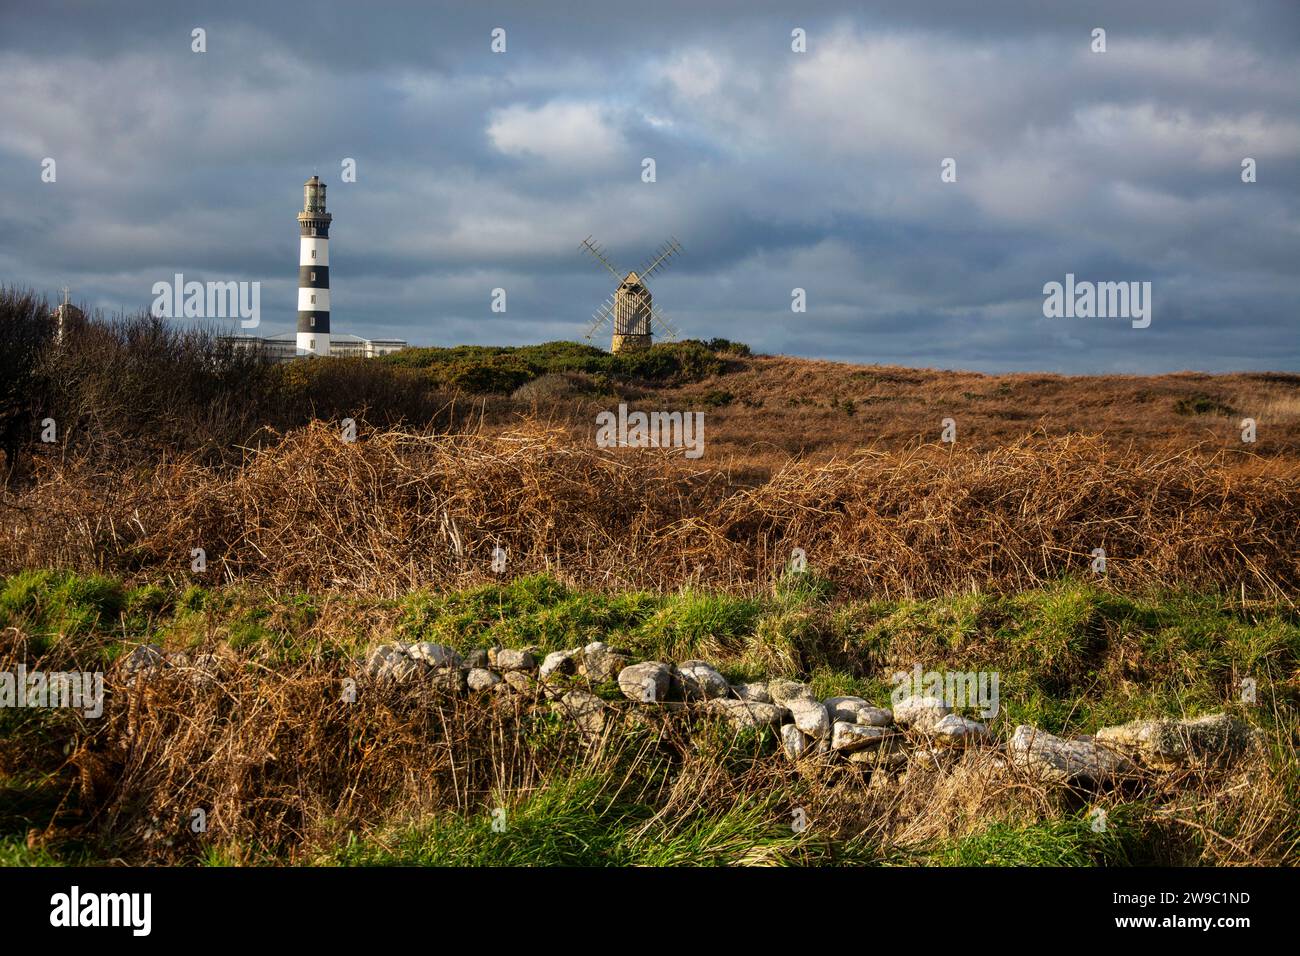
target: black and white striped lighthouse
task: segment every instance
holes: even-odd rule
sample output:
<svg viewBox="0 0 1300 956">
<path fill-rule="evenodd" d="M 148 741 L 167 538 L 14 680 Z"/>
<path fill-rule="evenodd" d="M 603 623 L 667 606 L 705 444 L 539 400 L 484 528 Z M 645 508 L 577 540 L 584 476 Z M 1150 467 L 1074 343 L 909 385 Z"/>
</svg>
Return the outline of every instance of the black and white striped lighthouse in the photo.
<svg viewBox="0 0 1300 956">
<path fill-rule="evenodd" d="M 330 355 L 330 310 L 328 234 L 332 217 L 326 210 L 326 186 L 315 176 L 305 182 L 303 210 L 297 216 L 300 226 L 300 259 L 298 301 L 297 349 L 310 355 L 325 356 Z"/>
</svg>

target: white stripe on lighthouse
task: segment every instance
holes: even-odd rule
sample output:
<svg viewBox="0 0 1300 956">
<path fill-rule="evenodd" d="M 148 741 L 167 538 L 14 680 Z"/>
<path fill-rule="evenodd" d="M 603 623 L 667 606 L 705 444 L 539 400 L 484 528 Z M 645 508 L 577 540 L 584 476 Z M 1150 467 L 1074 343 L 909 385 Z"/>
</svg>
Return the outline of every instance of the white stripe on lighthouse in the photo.
<svg viewBox="0 0 1300 956">
<path fill-rule="evenodd" d="M 326 288 L 298 288 L 298 312 L 330 312 L 330 290 Z M 311 301 L 314 296 L 315 301 Z"/>
<path fill-rule="evenodd" d="M 300 237 L 300 266 L 312 265 L 329 266 L 328 245 L 328 239 L 317 237 Z M 315 251 L 315 259 L 311 256 Z"/>
<path fill-rule="evenodd" d="M 330 356 L 330 342 L 329 333 L 303 332 L 298 332 L 296 336 L 296 346 L 298 350 L 310 352 L 315 355 L 325 357 Z"/>
</svg>

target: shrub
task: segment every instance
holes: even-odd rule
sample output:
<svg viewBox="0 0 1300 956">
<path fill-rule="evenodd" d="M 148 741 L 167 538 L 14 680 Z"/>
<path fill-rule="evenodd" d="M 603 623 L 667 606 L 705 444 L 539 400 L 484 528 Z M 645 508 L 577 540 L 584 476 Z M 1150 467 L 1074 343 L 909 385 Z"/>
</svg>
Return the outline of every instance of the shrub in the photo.
<svg viewBox="0 0 1300 956">
<path fill-rule="evenodd" d="M 436 382 L 476 394 L 510 394 L 528 383 L 547 375 L 574 373 L 664 384 L 677 384 L 701 380 L 724 372 L 724 364 L 704 342 L 658 343 L 647 350 L 611 354 L 591 346 L 570 342 L 553 342 L 535 346 L 511 347 L 466 346 L 406 350 L 379 360 L 389 365 L 422 370 Z"/>
<path fill-rule="evenodd" d="M 376 425 L 392 425 L 434 422 L 447 400 L 435 382 L 416 370 L 385 365 L 370 359 L 356 358 L 330 358 L 296 361 L 273 366 L 269 373 L 278 399 L 275 411 L 267 414 L 266 419 L 282 427 L 298 427 L 313 419 L 364 418 Z"/>
<path fill-rule="evenodd" d="M 1233 408 L 1220 400 L 1204 394 L 1199 394 L 1177 400 L 1174 407 L 1176 412 L 1181 415 L 1220 415 L 1231 416 L 1237 414 Z"/>
<path fill-rule="evenodd" d="M 50 307 L 47 301 L 32 292 L 0 287 L 0 450 L 6 454 L 6 470 L 11 471 L 17 466 L 20 449 L 29 435 L 40 404 L 41 392 L 36 369 L 40 357 L 51 340 L 54 326 L 50 319 Z"/>
<path fill-rule="evenodd" d="M 510 394 L 535 376 L 534 371 L 528 367 L 514 364 L 469 364 L 454 366 L 447 372 L 445 382 L 455 388 L 475 394 Z"/>
<path fill-rule="evenodd" d="M 724 368 L 722 361 L 702 343 L 692 342 L 657 344 L 646 350 L 623 352 L 613 356 L 613 372 L 629 378 L 674 384 L 701 380 L 721 373 Z"/>
<path fill-rule="evenodd" d="M 728 406 L 734 401 L 735 397 L 730 391 L 714 389 L 704 393 L 699 400 L 704 406 L 716 408 Z"/>
<path fill-rule="evenodd" d="M 751 350 L 748 345 L 723 338 L 714 338 L 708 340 L 707 347 L 715 353 L 726 353 L 740 357 L 747 357 L 751 355 Z"/>
<path fill-rule="evenodd" d="M 602 394 L 608 389 L 608 380 L 605 376 L 595 377 L 584 373 L 574 372 L 550 372 L 522 385 L 512 395 L 512 400 L 531 403 L 560 401 L 582 395 Z"/>
</svg>

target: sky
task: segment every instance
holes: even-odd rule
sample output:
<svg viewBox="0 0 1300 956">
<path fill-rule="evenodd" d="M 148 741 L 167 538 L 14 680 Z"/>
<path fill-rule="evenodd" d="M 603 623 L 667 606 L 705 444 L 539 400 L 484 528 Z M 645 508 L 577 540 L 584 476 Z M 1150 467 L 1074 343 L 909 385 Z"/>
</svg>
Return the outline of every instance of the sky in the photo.
<svg viewBox="0 0 1300 956">
<path fill-rule="evenodd" d="M 295 328 L 301 184 L 315 173 L 329 186 L 332 330 L 427 345 L 526 344 L 582 337 L 615 283 L 578 245 L 592 235 L 621 269 L 634 269 L 671 236 L 684 250 L 649 286 L 682 337 L 742 340 L 757 351 L 858 362 L 1002 372 L 1127 373 L 1300 368 L 1300 2 L 1178 0 L 1052 3 L 951 0 L 843 4 L 748 2 L 291 3 L 0 2 L 0 282 L 54 294 L 66 284 L 75 300 L 110 313 L 150 309 L 156 281 L 261 282 L 261 335 Z M 1150 282 L 1151 324 L 1138 329 L 1125 317 L 1045 317 L 1045 283 Z M 193 29 L 206 30 L 206 52 L 193 52 Z M 356 182 L 342 182 L 344 160 L 356 161 Z M 492 311 L 494 289 L 505 289 L 505 312 Z M 1255 160 L 1255 182 L 1243 182 L 1243 159 Z M 803 289 L 806 312 L 793 311 L 793 289 Z M 493 52 L 493 30 L 504 30 L 505 52 Z M 1095 29 L 1105 30 L 1105 53 L 1093 50 Z M 942 177 L 944 160 L 955 160 L 955 182 Z"/>
</svg>

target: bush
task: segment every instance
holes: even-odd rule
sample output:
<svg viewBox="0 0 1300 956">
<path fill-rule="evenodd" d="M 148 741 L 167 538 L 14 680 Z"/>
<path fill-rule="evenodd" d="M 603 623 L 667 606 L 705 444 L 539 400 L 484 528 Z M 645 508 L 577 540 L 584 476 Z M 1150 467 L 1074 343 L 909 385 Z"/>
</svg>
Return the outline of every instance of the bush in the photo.
<svg viewBox="0 0 1300 956">
<path fill-rule="evenodd" d="M 724 407 L 733 403 L 735 399 L 734 394 L 729 391 L 715 389 L 707 392 L 700 398 L 700 402 L 707 407 L 715 408 Z"/>
<path fill-rule="evenodd" d="M 1177 400 L 1175 404 L 1175 413 L 1182 415 L 1211 415 L 1234 416 L 1238 413 L 1230 406 L 1220 400 L 1204 394 L 1197 395 Z"/>
<path fill-rule="evenodd" d="M 54 409 L 62 448 L 94 453 L 115 461 L 146 458 L 166 453 L 197 451 L 217 458 L 249 441 L 280 407 L 273 401 L 270 359 L 223 341 L 215 329 L 180 327 L 169 321 L 145 313 L 106 320 L 97 315 L 66 335 L 62 346 L 47 346 L 41 354 L 29 389 L 38 408 L 32 415 L 38 419 Z"/>
<path fill-rule="evenodd" d="M 298 427 L 313 419 L 363 418 L 375 425 L 397 425 L 405 423 L 426 423 L 434 420 L 448 399 L 427 376 L 415 370 L 382 365 L 371 358 L 331 358 L 289 362 L 273 366 L 269 375 L 275 386 L 275 409 L 267 418 L 284 427 Z"/>
<path fill-rule="evenodd" d="M 18 463 L 20 449 L 29 440 L 41 403 L 41 389 L 36 369 L 40 357 L 51 340 L 54 327 L 50 319 L 50 307 L 47 301 L 32 292 L 0 287 L 0 451 L 4 451 L 6 471 L 13 471 Z"/>
<path fill-rule="evenodd" d="M 478 364 L 453 367 L 446 375 L 446 383 L 457 389 L 475 394 L 510 394 L 536 375 L 532 370 L 524 366 L 509 364 Z"/>
<path fill-rule="evenodd" d="M 379 359 L 329 358 L 281 363 L 224 339 L 224 329 L 186 327 L 144 312 L 110 319 L 73 310 L 61 344 L 55 346 L 49 301 L 29 291 L 0 288 L 0 448 L 6 459 L 0 476 L 12 474 L 25 452 L 75 455 L 121 466 L 173 455 L 196 454 L 204 464 L 229 464 L 239 460 L 270 431 L 288 431 L 318 419 L 353 418 L 381 428 L 446 425 L 456 413 L 452 393 L 513 395 L 520 401 L 612 393 L 621 382 L 675 384 L 703 380 L 725 369 L 715 349 L 736 351 L 736 345 L 720 339 L 656 345 L 649 350 L 614 355 L 587 344 L 560 341 L 521 347 L 486 346 L 410 349 Z M 38 444 L 43 418 L 56 420 L 57 444 Z M 726 402 L 726 393 L 714 392 L 714 401 Z"/>
<path fill-rule="evenodd" d="M 707 344 L 708 349 L 716 353 L 726 353 L 740 357 L 747 357 L 751 355 L 751 351 L 749 346 L 738 342 L 733 342 L 724 338 L 715 338 L 709 340 Z"/>
<path fill-rule="evenodd" d="M 609 384 L 606 376 L 593 376 L 578 372 L 549 372 L 519 387 L 512 395 L 512 400 L 529 403 L 540 403 L 561 401 L 583 395 L 594 395 L 607 393 Z"/>
<path fill-rule="evenodd" d="M 662 383 L 676 384 L 701 380 L 721 373 L 724 368 L 722 361 L 702 343 L 689 341 L 679 343 L 657 344 L 646 350 L 626 352 L 611 356 L 614 365 L 613 372 L 630 378 Z"/>
<path fill-rule="evenodd" d="M 405 350 L 379 360 L 390 365 L 422 370 L 439 384 L 477 394 L 510 394 L 528 383 L 548 375 L 574 373 L 663 384 L 676 384 L 701 380 L 725 371 L 723 363 L 704 342 L 692 341 L 656 344 L 647 350 L 611 354 L 594 347 L 571 342 L 553 342 L 535 346 L 511 347 L 467 346 Z"/>
</svg>

